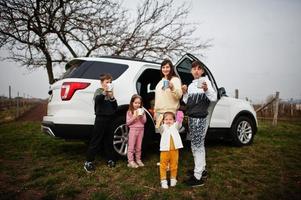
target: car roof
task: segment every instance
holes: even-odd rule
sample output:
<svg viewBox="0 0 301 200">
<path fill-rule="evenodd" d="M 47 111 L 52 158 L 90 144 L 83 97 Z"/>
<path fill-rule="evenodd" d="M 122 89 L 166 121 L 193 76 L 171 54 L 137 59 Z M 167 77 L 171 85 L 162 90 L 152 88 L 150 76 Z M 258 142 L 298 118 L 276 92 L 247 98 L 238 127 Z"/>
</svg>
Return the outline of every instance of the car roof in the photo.
<svg viewBox="0 0 301 200">
<path fill-rule="evenodd" d="M 121 56 L 101 56 L 97 57 L 80 57 L 72 59 L 72 60 L 76 60 L 76 59 L 80 60 L 93 61 L 122 61 L 122 63 L 129 61 L 130 62 L 134 62 L 147 63 L 151 64 L 160 65 L 160 63 L 152 61 L 145 60 L 137 58 L 133 58 Z"/>
</svg>

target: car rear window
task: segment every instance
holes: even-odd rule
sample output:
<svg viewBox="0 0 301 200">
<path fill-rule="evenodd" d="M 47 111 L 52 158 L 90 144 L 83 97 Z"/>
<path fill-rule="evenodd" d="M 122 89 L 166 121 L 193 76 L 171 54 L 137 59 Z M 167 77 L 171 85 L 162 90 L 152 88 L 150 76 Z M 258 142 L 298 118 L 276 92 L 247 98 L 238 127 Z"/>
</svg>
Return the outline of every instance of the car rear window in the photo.
<svg viewBox="0 0 301 200">
<path fill-rule="evenodd" d="M 99 79 L 100 74 L 106 73 L 110 73 L 112 76 L 114 81 L 116 79 L 123 73 L 128 69 L 128 65 L 113 63 L 95 61 L 74 60 L 69 62 L 66 66 L 67 69 L 65 73 L 63 74 L 62 79 L 65 78 L 74 78 L 95 79 Z"/>
</svg>

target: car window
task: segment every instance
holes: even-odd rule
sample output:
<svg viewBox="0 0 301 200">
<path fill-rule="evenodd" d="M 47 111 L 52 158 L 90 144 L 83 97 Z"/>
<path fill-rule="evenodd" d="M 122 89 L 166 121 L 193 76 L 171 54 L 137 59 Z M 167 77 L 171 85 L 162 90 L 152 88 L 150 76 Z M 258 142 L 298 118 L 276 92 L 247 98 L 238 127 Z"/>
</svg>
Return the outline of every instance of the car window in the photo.
<svg viewBox="0 0 301 200">
<path fill-rule="evenodd" d="M 74 60 L 70 62 L 66 65 L 66 68 L 68 68 L 61 78 L 78 78 L 82 77 L 83 74 L 85 70 L 87 70 L 90 64 L 91 66 L 92 62 L 86 62 L 82 60 Z"/>
<path fill-rule="evenodd" d="M 177 65 L 176 69 L 181 79 L 183 85 L 184 84 L 188 85 L 192 82 L 193 78 L 193 75 L 192 77 L 190 70 L 191 72 L 191 67 L 192 61 L 190 59 L 186 58 L 187 59 L 184 59 L 181 63 Z"/>
<path fill-rule="evenodd" d="M 62 78 L 74 78 L 95 79 L 99 80 L 99 75 L 105 73 L 110 73 L 112 76 L 114 81 L 116 79 L 128 69 L 128 65 L 113 63 L 104 62 L 96 61 L 92 61 L 74 60 L 67 64 L 67 70 L 63 76 Z"/>
<path fill-rule="evenodd" d="M 177 72 L 179 75 L 181 79 L 183 85 L 184 84 L 188 85 L 192 82 L 193 78 L 193 75 L 192 77 L 190 70 L 191 72 L 191 65 L 193 61 L 194 60 L 188 59 L 190 58 L 185 58 L 178 64 L 177 64 L 176 68 Z M 214 79 L 211 73 L 207 67 L 202 63 L 203 67 L 205 70 L 205 75 L 207 75 L 212 84 L 214 90 L 215 89 L 217 92 L 217 87 Z"/>
</svg>

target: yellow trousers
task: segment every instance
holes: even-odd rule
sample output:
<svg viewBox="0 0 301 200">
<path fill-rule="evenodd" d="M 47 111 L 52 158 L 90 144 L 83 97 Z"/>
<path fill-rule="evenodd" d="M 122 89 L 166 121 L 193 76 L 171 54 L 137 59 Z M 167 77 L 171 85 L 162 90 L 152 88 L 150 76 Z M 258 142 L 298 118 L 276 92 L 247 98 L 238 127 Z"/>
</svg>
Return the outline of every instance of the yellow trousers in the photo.
<svg viewBox="0 0 301 200">
<path fill-rule="evenodd" d="M 169 165 L 170 171 L 170 178 L 176 179 L 177 175 L 178 166 L 179 150 L 177 149 L 175 149 L 174 144 L 172 138 L 170 138 L 170 150 L 168 151 L 161 151 L 160 156 L 160 179 L 162 180 L 166 180 L 167 178 L 167 169 Z"/>
</svg>

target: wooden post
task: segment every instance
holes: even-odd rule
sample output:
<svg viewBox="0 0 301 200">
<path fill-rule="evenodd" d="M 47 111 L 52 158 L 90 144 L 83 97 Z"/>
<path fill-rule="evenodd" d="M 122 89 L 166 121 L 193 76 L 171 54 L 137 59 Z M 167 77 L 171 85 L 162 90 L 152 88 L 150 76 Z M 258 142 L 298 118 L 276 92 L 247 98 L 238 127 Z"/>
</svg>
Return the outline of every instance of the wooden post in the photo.
<svg viewBox="0 0 301 200">
<path fill-rule="evenodd" d="M 9 84 L 9 99 L 11 99 L 11 86 Z"/>
<path fill-rule="evenodd" d="M 262 117 L 266 117 L 266 109 L 262 108 L 264 109 L 261 109 L 261 111 Z M 264 107 L 264 101 L 261 106 L 262 107 Z"/>
<path fill-rule="evenodd" d="M 272 125 L 275 126 L 277 125 L 278 112 L 279 102 L 279 92 L 276 92 L 275 102 L 274 106 L 275 104 L 274 114 L 273 121 Z"/>
<path fill-rule="evenodd" d="M 238 99 L 239 97 L 239 90 L 237 89 L 235 89 L 235 98 Z"/>
<path fill-rule="evenodd" d="M 20 112 L 19 103 L 19 92 L 17 93 L 16 106 L 16 119 L 20 116 Z"/>
<path fill-rule="evenodd" d="M 292 118 L 294 113 L 293 110 L 293 99 L 291 97 L 290 106 L 290 112 Z"/>
</svg>

